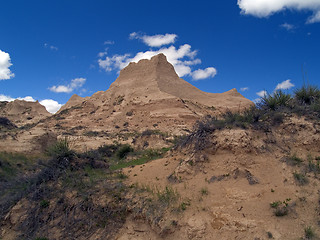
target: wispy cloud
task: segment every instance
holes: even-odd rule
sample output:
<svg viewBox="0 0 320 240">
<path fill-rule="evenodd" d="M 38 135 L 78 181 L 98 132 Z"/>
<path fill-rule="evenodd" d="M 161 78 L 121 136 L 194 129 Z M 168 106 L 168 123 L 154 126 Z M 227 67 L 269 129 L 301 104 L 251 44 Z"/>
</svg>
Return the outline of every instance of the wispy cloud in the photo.
<svg viewBox="0 0 320 240">
<path fill-rule="evenodd" d="M 148 36 L 150 35 L 145 35 L 135 32 L 134 32 L 129 35 L 130 39 L 140 39 L 147 45 L 151 47 L 161 47 L 161 46 L 170 44 L 174 43 L 177 37 L 177 35 L 175 34 L 168 34 L 168 33 L 163 35 L 159 34 L 155 35 Z"/>
<path fill-rule="evenodd" d="M 0 80 L 7 80 L 14 77 L 15 76 L 14 73 L 11 72 L 10 67 L 12 66 L 11 59 L 9 54 L 5 52 L 0 50 Z"/>
<path fill-rule="evenodd" d="M 172 45 L 167 47 L 162 47 L 160 48 L 136 53 L 133 57 L 130 53 L 121 54 L 117 54 L 110 56 L 105 52 L 98 55 L 103 56 L 98 59 L 98 63 L 101 68 L 108 72 L 116 70 L 117 72 L 127 66 L 131 62 L 137 62 L 142 59 L 150 59 L 154 56 L 162 53 L 166 56 L 168 61 L 174 66 L 175 70 L 180 77 L 189 76 L 193 78 L 193 80 L 199 80 L 216 76 L 217 70 L 213 67 L 209 67 L 205 69 L 199 69 L 193 72 L 191 67 L 198 64 L 201 64 L 201 60 L 197 56 L 197 51 L 192 49 L 189 44 L 185 44 L 178 47 Z M 170 34 L 176 36 L 164 42 L 172 43 L 177 36 L 174 34 Z M 137 39 L 136 33 L 131 33 L 129 37 Z M 146 45 L 150 47 L 150 42 L 146 41 Z M 160 46 L 163 45 L 164 41 L 160 43 L 156 43 Z M 164 35 L 154 35 L 155 36 L 161 36 L 163 37 L 169 34 Z M 154 41 L 153 45 L 157 45 Z"/>
<path fill-rule="evenodd" d="M 58 47 L 51 45 L 47 43 L 46 44 L 45 42 L 44 47 L 54 51 L 58 51 Z"/>
<path fill-rule="evenodd" d="M 280 27 L 286 29 L 287 31 L 291 31 L 295 29 L 296 27 L 292 24 L 284 23 L 280 25 Z"/>
<path fill-rule="evenodd" d="M 249 87 L 244 87 L 240 88 L 240 91 L 245 92 L 243 91 L 248 91 L 249 89 Z"/>
<path fill-rule="evenodd" d="M 86 81 L 86 79 L 84 78 L 76 78 L 72 80 L 71 80 L 70 84 L 66 85 L 63 85 L 53 86 L 49 88 L 50 91 L 58 93 L 69 93 L 73 91 L 78 88 L 82 87 Z"/>
<path fill-rule="evenodd" d="M 112 45 L 116 42 L 109 40 L 108 40 L 104 42 L 104 45 Z"/>
<path fill-rule="evenodd" d="M 260 0 L 238 0 L 238 4 L 241 10 L 242 14 L 252 15 L 258 17 L 267 17 L 279 12 L 289 9 L 298 10 L 298 11 L 307 10 L 314 12 L 306 21 L 306 23 L 311 23 L 320 22 L 320 1 L 318 0 Z"/>
</svg>

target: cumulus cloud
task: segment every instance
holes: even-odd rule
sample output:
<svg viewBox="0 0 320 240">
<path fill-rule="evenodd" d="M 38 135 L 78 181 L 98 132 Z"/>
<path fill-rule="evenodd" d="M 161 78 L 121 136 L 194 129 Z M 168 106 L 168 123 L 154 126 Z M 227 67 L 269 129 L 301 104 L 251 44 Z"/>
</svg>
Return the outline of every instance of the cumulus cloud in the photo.
<svg viewBox="0 0 320 240">
<path fill-rule="evenodd" d="M 278 84 L 277 85 L 275 89 L 275 91 L 278 90 L 284 90 L 289 89 L 295 86 L 296 85 L 292 84 L 290 79 L 287 80 L 282 82 Z"/>
<path fill-rule="evenodd" d="M 307 19 L 307 23 L 311 23 L 320 22 L 320 0 L 238 0 L 238 4 L 241 10 L 241 13 L 251 15 L 258 17 L 267 17 L 276 13 L 282 11 L 289 9 L 298 10 L 298 11 L 305 10 L 313 11 L 313 15 Z"/>
<path fill-rule="evenodd" d="M 159 34 L 150 36 L 148 35 L 143 35 L 139 33 L 134 32 L 130 34 L 130 39 L 138 39 L 142 40 L 145 44 L 151 47 L 161 47 L 161 46 L 170 44 L 174 43 L 177 37 L 177 35 L 175 34 L 168 34 L 168 33 L 164 35 Z"/>
<path fill-rule="evenodd" d="M 112 56 L 106 56 L 102 58 L 98 59 L 98 63 L 101 68 L 108 72 L 115 70 L 119 71 L 125 67 L 131 62 L 137 62 L 143 59 L 150 59 L 154 56 L 162 53 L 166 56 L 168 61 L 174 66 L 175 70 L 180 77 L 187 76 L 191 76 L 194 80 L 198 80 L 216 76 L 217 71 L 215 68 L 211 67 L 204 69 L 199 69 L 193 72 L 192 71 L 191 66 L 201 64 L 201 60 L 196 57 L 197 51 L 191 49 L 191 46 L 188 44 L 184 44 L 177 48 L 172 45 L 168 47 L 163 47 L 159 49 L 155 50 L 151 50 L 143 52 L 138 52 L 133 56 L 127 53 L 122 55 L 116 54 Z M 130 34 L 131 38 L 136 38 L 136 33 Z"/>
<path fill-rule="evenodd" d="M 57 101 L 50 99 L 45 99 L 39 102 L 39 103 L 45 107 L 47 111 L 54 114 L 55 113 L 61 108 L 63 104 L 59 104 Z"/>
<path fill-rule="evenodd" d="M 58 49 L 58 47 L 51 45 L 47 43 L 46 44 L 45 42 L 44 47 L 49 49 L 52 50 L 57 51 Z"/>
<path fill-rule="evenodd" d="M 217 70 L 216 69 L 212 67 L 209 67 L 205 69 L 199 69 L 193 72 L 192 71 L 192 76 L 193 80 L 198 80 L 205 79 L 211 77 L 213 78 L 217 73 Z"/>
<path fill-rule="evenodd" d="M 248 91 L 249 89 L 249 87 L 244 87 L 240 88 L 240 91 L 245 92 L 243 91 Z"/>
<path fill-rule="evenodd" d="M 72 80 L 71 80 L 70 84 L 66 85 L 63 85 L 53 86 L 49 88 L 50 91 L 58 93 L 69 93 L 73 91 L 78 88 L 82 87 L 84 84 L 86 80 L 85 78 L 76 78 Z"/>
<path fill-rule="evenodd" d="M 288 31 L 294 30 L 295 28 L 295 26 L 291 24 L 285 23 L 284 23 L 280 25 L 280 27 L 286 29 Z"/>
<path fill-rule="evenodd" d="M 57 101 L 50 99 L 45 99 L 39 102 L 39 103 L 45 107 L 47 111 L 54 114 L 55 113 L 60 109 L 63 104 L 59 104 Z M 4 101 L 11 102 L 17 99 L 20 100 L 22 100 L 30 102 L 36 102 L 36 101 L 32 96 L 20 97 L 16 98 L 12 98 L 12 97 L 1 94 L 0 95 L 0 101 Z"/>
<path fill-rule="evenodd" d="M 267 95 L 267 91 L 263 90 L 256 93 L 259 97 L 265 97 Z"/>
<path fill-rule="evenodd" d="M 7 80 L 14 77 L 14 75 L 9 68 L 12 66 L 11 59 L 9 54 L 5 52 L 0 50 L 0 80 Z"/>
<path fill-rule="evenodd" d="M 0 101 L 5 101 L 10 102 L 15 100 L 15 99 L 28 101 L 30 102 L 34 102 L 36 101 L 33 97 L 29 96 L 24 97 L 12 98 L 12 97 L 1 94 L 0 95 Z"/>
</svg>

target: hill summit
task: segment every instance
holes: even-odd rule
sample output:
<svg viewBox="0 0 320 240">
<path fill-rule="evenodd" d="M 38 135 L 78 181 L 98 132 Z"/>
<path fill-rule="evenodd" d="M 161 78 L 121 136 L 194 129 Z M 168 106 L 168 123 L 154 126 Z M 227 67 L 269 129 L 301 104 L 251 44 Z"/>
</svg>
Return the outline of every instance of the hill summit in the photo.
<svg viewBox="0 0 320 240">
<path fill-rule="evenodd" d="M 120 131 L 125 129 L 139 131 L 152 128 L 167 132 L 178 132 L 182 129 L 190 129 L 196 120 L 205 115 L 215 113 L 219 113 L 229 110 L 238 110 L 246 108 L 252 105 L 252 102 L 244 97 L 234 89 L 224 93 L 208 93 L 200 90 L 179 77 L 175 71 L 173 66 L 167 60 L 165 54 L 158 54 L 149 60 L 145 59 L 141 60 L 137 63 L 132 62 L 126 67 L 120 71 L 120 75 L 111 85 L 107 91 L 100 91 L 89 97 L 82 98 L 74 94 L 67 103 L 61 109 L 58 114 L 68 113 L 65 118 L 66 122 L 73 125 L 76 123 L 81 124 L 85 123 L 85 126 L 91 126 L 96 129 L 112 131 Z"/>
</svg>

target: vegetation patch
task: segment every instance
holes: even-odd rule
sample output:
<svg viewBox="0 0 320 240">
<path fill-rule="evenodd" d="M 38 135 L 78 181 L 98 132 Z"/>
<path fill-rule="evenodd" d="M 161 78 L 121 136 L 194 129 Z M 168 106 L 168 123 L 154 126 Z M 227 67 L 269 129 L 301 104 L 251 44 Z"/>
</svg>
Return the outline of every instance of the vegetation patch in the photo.
<svg viewBox="0 0 320 240">
<path fill-rule="evenodd" d="M 289 211 L 289 202 L 292 200 L 289 198 L 283 201 L 277 201 L 270 203 L 271 208 L 275 209 L 274 210 L 274 212 L 275 216 L 280 217 L 287 215 Z"/>
</svg>

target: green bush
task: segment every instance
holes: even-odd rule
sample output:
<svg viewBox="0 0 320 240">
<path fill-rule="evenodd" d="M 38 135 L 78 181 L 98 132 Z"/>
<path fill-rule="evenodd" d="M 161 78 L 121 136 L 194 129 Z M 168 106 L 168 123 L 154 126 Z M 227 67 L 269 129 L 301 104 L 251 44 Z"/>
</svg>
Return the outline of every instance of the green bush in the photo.
<svg viewBox="0 0 320 240">
<path fill-rule="evenodd" d="M 274 111 L 282 107 L 286 107 L 289 106 L 290 102 L 292 99 L 290 94 L 288 94 L 281 90 L 278 90 L 271 94 L 267 93 L 265 96 L 261 98 L 261 103 L 260 101 L 259 106 L 263 109 L 272 110 Z"/>
<path fill-rule="evenodd" d="M 72 149 L 71 151 L 70 142 L 66 136 L 64 139 L 61 139 L 47 149 L 46 153 L 50 156 L 54 158 L 59 158 L 57 159 L 64 158 L 70 158 L 70 159 L 74 157 L 75 153 Z"/>
<path fill-rule="evenodd" d="M 319 101 L 320 97 L 320 91 L 318 87 L 317 86 L 309 85 L 305 85 L 301 87 L 301 88 L 294 91 L 294 98 L 301 104 L 303 104 L 310 105 Z"/>
<path fill-rule="evenodd" d="M 122 159 L 126 157 L 129 154 L 127 153 L 133 152 L 133 148 L 130 145 L 126 144 L 122 146 L 117 150 L 116 155 L 118 159 Z"/>
</svg>

